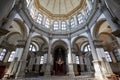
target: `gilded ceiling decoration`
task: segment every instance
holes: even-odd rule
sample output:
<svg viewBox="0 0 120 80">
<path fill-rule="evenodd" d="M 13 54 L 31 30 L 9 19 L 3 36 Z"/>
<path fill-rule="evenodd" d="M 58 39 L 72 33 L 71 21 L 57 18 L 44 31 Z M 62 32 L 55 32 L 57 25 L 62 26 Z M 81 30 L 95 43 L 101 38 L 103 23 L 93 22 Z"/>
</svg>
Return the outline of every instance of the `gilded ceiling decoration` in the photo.
<svg viewBox="0 0 120 80">
<path fill-rule="evenodd" d="M 35 2 L 34 2 L 37 9 L 39 10 L 48 16 L 48 17 L 58 19 L 56 18 L 60 19 L 67 18 L 71 16 L 76 13 L 76 12 L 80 10 L 84 7 L 85 3 L 85 0 L 35 0 Z"/>
</svg>

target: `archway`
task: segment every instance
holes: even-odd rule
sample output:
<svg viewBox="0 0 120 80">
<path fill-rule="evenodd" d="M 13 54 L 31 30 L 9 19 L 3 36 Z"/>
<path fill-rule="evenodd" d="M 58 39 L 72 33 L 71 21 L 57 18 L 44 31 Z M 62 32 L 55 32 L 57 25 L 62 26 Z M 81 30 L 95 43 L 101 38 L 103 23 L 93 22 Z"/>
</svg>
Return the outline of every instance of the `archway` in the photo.
<svg viewBox="0 0 120 80">
<path fill-rule="evenodd" d="M 54 50 L 53 63 L 53 67 L 54 75 L 65 75 L 67 71 L 66 70 L 66 55 L 64 47 L 60 46 L 56 47 Z"/>
</svg>

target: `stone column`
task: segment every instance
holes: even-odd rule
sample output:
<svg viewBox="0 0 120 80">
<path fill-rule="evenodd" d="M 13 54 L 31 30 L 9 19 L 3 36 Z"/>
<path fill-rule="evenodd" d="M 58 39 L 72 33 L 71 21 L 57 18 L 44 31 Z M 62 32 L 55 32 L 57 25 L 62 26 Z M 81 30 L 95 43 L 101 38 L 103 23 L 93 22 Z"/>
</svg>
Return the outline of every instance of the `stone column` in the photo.
<svg viewBox="0 0 120 80">
<path fill-rule="evenodd" d="M 31 56 L 29 63 L 28 67 L 27 65 L 29 71 L 31 72 L 32 70 L 33 65 L 34 63 L 33 64 L 34 60 L 34 57 Z"/>
<path fill-rule="evenodd" d="M 90 65 L 88 56 L 86 56 L 84 57 L 86 68 L 87 68 L 87 72 L 88 72 L 92 71 L 90 69 Z"/>
<path fill-rule="evenodd" d="M 36 60 L 37 58 L 36 65 L 35 69 L 36 73 L 39 73 L 39 69 L 40 63 L 40 56 L 38 56 L 37 55 Z"/>
<path fill-rule="evenodd" d="M 69 76 L 74 76 L 73 61 L 72 54 L 71 39 L 69 37 L 68 39 L 68 43 L 69 41 L 68 46 L 68 64 L 69 74 L 68 72 Z"/>
<path fill-rule="evenodd" d="M 97 53 L 94 45 L 92 36 L 89 28 L 88 29 L 88 25 L 87 28 L 88 30 L 87 31 L 89 43 L 91 48 L 91 52 L 93 57 L 93 62 L 95 70 L 95 78 L 98 80 L 105 80 L 104 75 L 103 77 L 103 73 L 101 67 L 101 62 L 99 61 Z"/>
<path fill-rule="evenodd" d="M 16 74 L 16 78 L 20 78 L 24 76 L 25 74 L 26 62 L 27 64 L 26 60 L 28 55 L 30 43 L 31 43 L 32 36 L 33 32 L 33 27 L 30 32 L 26 41 L 25 47 L 21 58 L 20 61 L 18 69 Z"/>
<path fill-rule="evenodd" d="M 76 61 L 76 57 L 75 59 L 76 56 L 73 52 L 72 54 L 73 62 L 75 65 Z"/>
<path fill-rule="evenodd" d="M 44 65 L 47 62 L 47 54 L 46 53 L 44 54 Z M 53 62 L 53 61 L 52 61 Z M 53 64 L 53 63 L 52 63 Z"/>
<path fill-rule="evenodd" d="M 48 52 L 46 65 L 45 76 L 50 76 L 51 74 L 51 67 L 52 59 L 51 50 L 52 42 L 52 38 L 50 36 L 49 40 L 49 44 L 48 47 L 49 45 Z"/>
<path fill-rule="evenodd" d="M 113 74 L 112 70 L 109 63 L 106 58 L 106 56 L 104 52 L 104 49 L 102 48 L 103 46 L 102 47 L 102 42 L 97 40 L 98 41 L 94 41 L 96 47 L 96 51 L 98 56 L 99 61 L 101 61 L 101 67 L 103 74 L 103 75 L 107 76 L 111 76 L 109 75 Z"/>
<path fill-rule="evenodd" d="M 91 64 L 89 56 L 88 55 L 87 60 L 88 65 L 87 66 L 88 72 L 91 72 L 92 71 L 91 68 L 92 65 Z"/>
<path fill-rule="evenodd" d="M 14 60 L 12 61 L 6 74 L 15 75 L 17 71 L 20 59 L 22 55 L 25 42 L 24 40 L 19 40 L 18 43 L 17 47 L 15 52 L 16 52 Z"/>
<path fill-rule="evenodd" d="M 80 74 L 78 72 L 76 61 L 76 55 L 73 53 L 72 55 L 73 61 L 74 73 L 76 75 Z"/>
<path fill-rule="evenodd" d="M 85 71 L 84 70 L 84 67 L 83 56 L 81 55 L 79 56 L 80 64 L 81 72 Z"/>
<path fill-rule="evenodd" d="M 18 59 L 16 56 L 12 62 L 11 62 L 7 71 L 6 74 L 13 75 L 13 70 L 14 66 L 16 63 Z M 14 72 L 14 74 L 15 74 L 15 73 Z"/>
<path fill-rule="evenodd" d="M 65 67 L 67 74 L 69 72 L 68 65 L 68 56 L 66 56 L 66 69 Z"/>
</svg>

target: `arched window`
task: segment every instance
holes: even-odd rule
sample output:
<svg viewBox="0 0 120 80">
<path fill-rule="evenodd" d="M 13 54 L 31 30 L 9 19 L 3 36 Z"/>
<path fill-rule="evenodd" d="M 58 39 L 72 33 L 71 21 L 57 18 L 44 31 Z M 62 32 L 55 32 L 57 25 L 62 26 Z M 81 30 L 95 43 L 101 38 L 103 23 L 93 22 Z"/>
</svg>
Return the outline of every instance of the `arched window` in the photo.
<svg viewBox="0 0 120 80">
<path fill-rule="evenodd" d="M 44 56 L 41 56 L 40 60 L 40 64 L 43 64 L 44 62 Z"/>
<path fill-rule="evenodd" d="M 38 14 L 37 21 L 39 24 L 43 24 L 42 23 L 43 16 L 40 14 Z"/>
<path fill-rule="evenodd" d="M 87 3 L 86 6 L 83 10 L 82 13 L 84 16 L 86 20 L 90 14 L 89 8 L 87 7 Z"/>
<path fill-rule="evenodd" d="M 70 25 L 72 29 L 75 25 L 75 22 L 73 17 L 70 21 Z"/>
<path fill-rule="evenodd" d="M 86 14 L 89 15 L 90 15 L 90 12 L 88 6 L 86 6 L 85 9 Z"/>
<path fill-rule="evenodd" d="M 37 49 L 35 45 L 34 44 L 30 44 L 29 51 L 33 51 L 33 52 L 37 51 Z"/>
<path fill-rule="evenodd" d="M 12 62 L 14 60 L 15 54 L 17 52 L 13 51 L 12 51 L 9 57 L 8 62 Z"/>
<path fill-rule="evenodd" d="M 84 52 L 90 52 L 91 50 L 90 45 L 86 45 L 84 48 Z"/>
<path fill-rule="evenodd" d="M 59 29 L 59 25 L 58 21 L 55 21 L 54 24 L 54 30 L 58 30 Z"/>
<path fill-rule="evenodd" d="M 3 49 L 1 53 L 0 54 L 0 60 L 1 62 L 4 58 L 6 53 L 6 49 Z"/>
<path fill-rule="evenodd" d="M 61 28 L 62 30 L 66 30 L 66 22 L 64 21 L 62 21 Z"/>
<path fill-rule="evenodd" d="M 108 51 L 103 52 L 105 53 L 106 57 L 108 62 L 112 62 L 111 56 L 110 55 Z"/>
<path fill-rule="evenodd" d="M 79 61 L 79 56 L 76 56 L 76 64 L 77 64 L 81 63 Z"/>
<path fill-rule="evenodd" d="M 45 26 L 47 28 L 49 28 L 50 22 L 50 20 L 48 19 L 46 19 Z"/>
<path fill-rule="evenodd" d="M 32 6 L 30 10 L 30 14 L 33 19 L 36 19 L 36 11 L 34 7 Z"/>
<path fill-rule="evenodd" d="M 77 16 L 78 24 L 84 23 L 83 22 L 83 17 L 81 13 L 80 12 Z"/>
</svg>

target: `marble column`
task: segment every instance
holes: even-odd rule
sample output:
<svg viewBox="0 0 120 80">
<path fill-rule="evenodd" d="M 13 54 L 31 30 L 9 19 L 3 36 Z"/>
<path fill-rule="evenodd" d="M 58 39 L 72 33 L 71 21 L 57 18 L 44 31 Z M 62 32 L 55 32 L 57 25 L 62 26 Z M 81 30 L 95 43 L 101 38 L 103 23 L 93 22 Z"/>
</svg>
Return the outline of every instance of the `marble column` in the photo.
<svg viewBox="0 0 120 80">
<path fill-rule="evenodd" d="M 44 54 L 44 63 L 46 63 L 47 62 L 47 54 L 46 53 Z M 53 61 L 52 62 L 53 62 Z M 53 64 L 53 63 L 52 63 Z"/>
<path fill-rule="evenodd" d="M 105 76 L 111 76 L 109 75 L 113 74 L 112 70 L 108 61 L 107 60 L 106 56 L 104 52 L 103 45 L 102 47 L 102 42 L 98 40 L 96 41 L 94 41 L 96 48 L 97 53 L 99 61 L 101 61 L 101 67 L 102 71 Z"/>
<path fill-rule="evenodd" d="M 27 67 L 28 67 L 29 72 L 32 72 L 33 65 L 35 61 L 34 57 L 31 57 L 29 63 Z"/>
<path fill-rule="evenodd" d="M 87 70 L 87 72 L 91 72 L 91 70 L 90 65 L 91 67 L 90 63 L 89 58 L 90 57 L 86 56 L 85 56 L 84 60 L 85 58 L 85 63 Z"/>
<path fill-rule="evenodd" d="M 74 74 L 76 75 L 80 74 L 78 72 L 76 61 L 76 55 L 74 53 L 72 54 L 73 62 Z"/>
<path fill-rule="evenodd" d="M 26 41 L 24 50 L 22 56 L 20 60 L 19 66 L 16 74 L 16 78 L 20 78 L 24 76 L 25 74 L 25 70 L 27 61 L 26 60 L 28 55 L 30 43 L 31 43 L 32 35 L 34 31 L 33 28 L 32 28 L 30 32 Z"/>
<path fill-rule="evenodd" d="M 92 68 L 90 67 L 92 67 L 89 56 L 87 58 L 88 67 L 87 65 L 88 72 L 91 72 L 92 70 Z"/>
<path fill-rule="evenodd" d="M 35 69 L 35 72 L 38 73 L 39 73 L 39 69 L 40 63 L 40 56 L 37 56 L 36 59 L 37 59 L 36 63 L 35 67 L 36 65 Z"/>
<path fill-rule="evenodd" d="M 81 54 L 79 57 L 80 63 L 80 67 L 82 69 L 80 69 L 82 73 L 84 71 L 84 67 L 83 56 Z"/>
<path fill-rule="evenodd" d="M 23 40 L 18 40 L 18 44 L 15 52 L 16 52 L 15 57 L 13 61 L 14 62 L 11 62 L 9 69 L 11 70 L 10 74 L 13 75 L 15 75 L 17 71 L 19 65 L 20 59 L 22 55 L 25 43 L 25 41 Z"/>
<path fill-rule="evenodd" d="M 16 56 L 12 62 L 11 62 L 7 71 L 5 74 L 13 75 L 13 70 L 16 63 L 18 59 Z M 14 73 L 15 75 L 15 72 Z"/>
<path fill-rule="evenodd" d="M 88 29 L 88 25 L 87 28 L 88 30 L 87 31 L 89 43 L 91 48 L 91 52 L 93 59 L 93 63 L 95 70 L 95 78 L 98 80 L 105 80 L 101 67 L 101 62 L 99 61 L 97 53 L 94 45 L 92 36 L 89 28 Z"/>
<path fill-rule="evenodd" d="M 51 50 L 52 42 L 52 38 L 50 36 L 49 40 L 49 44 L 48 47 L 49 45 L 48 52 L 46 65 L 45 76 L 50 76 L 51 74 L 51 69 L 52 59 Z"/>
<path fill-rule="evenodd" d="M 72 51 L 71 43 L 71 39 L 69 37 L 68 39 L 68 43 L 69 41 L 68 46 L 68 65 L 69 73 L 68 71 L 69 76 L 74 76 L 74 71 L 73 67 L 74 69 L 73 64 Z"/>
</svg>

